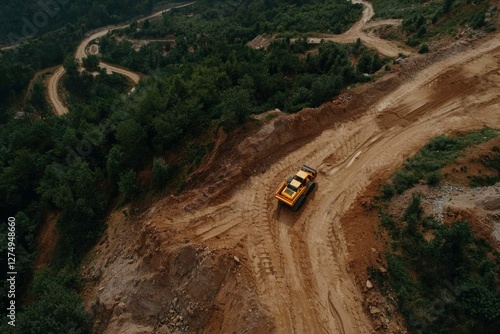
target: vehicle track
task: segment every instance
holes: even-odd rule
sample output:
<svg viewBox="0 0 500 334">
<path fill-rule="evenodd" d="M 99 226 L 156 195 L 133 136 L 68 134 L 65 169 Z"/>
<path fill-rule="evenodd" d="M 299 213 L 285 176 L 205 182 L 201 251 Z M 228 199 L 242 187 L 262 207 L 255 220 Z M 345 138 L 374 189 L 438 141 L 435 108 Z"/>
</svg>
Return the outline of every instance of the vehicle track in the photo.
<svg viewBox="0 0 500 334">
<path fill-rule="evenodd" d="M 486 126 L 500 128 L 500 33 L 495 33 L 487 40 L 420 70 L 416 75 L 408 76 L 405 83 L 389 92 L 378 91 L 380 98 L 356 116 L 329 126 L 319 127 L 318 135 L 305 138 L 290 152 L 278 158 L 269 156 L 265 167 L 243 172 L 251 175 L 244 181 L 232 187 L 230 192 L 212 202 L 208 189 L 201 188 L 193 190 L 206 201 L 206 205 L 194 206 L 192 197 L 179 196 L 160 200 L 148 211 L 146 222 L 152 231 L 144 240 L 154 235 L 158 243 L 175 235 L 181 242 L 197 244 L 224 254 L 234 252 L 238 263 L 244 269 L 227 272 L 232 277 L 241 278 L 241 289 L 259 301 L 257 308 L 274 322 L 269 328 L 277 328 L 273 333 L 322 333 L 371 334 L 375 332 L 360 288 L 355 281 L 348 262 L 347 236 L 341 218 L 370 184 L 375 180 L 387 177 L 403 164 L 405 159 L 416 152 L 432 138 L 443 133 L 480 129 Z M 273 196 L 276 187 L 304 163 L 318 169 L 317 186 L 299 213 L 277 204 Z M 317 115 L 318 110 L 305 109 L 300 117 L 280 115 L 265 125 L 262 131 L 272 138 L 277 134 L 266 131 L 268 126 L 276 131 L 301 131 L 300 127 L 279 127 L 280 122 L 299 119 L 306 120 L 308 116 Z M 248 317 L 249 309 L 229 309 L 228 304 L 217 305 L 236 319 Z M 249 150 L 261 144 L 258 134 L 247 142 Z M 162 258 L 161 248 L 154 244 L 151 252 Z M 124 268 L 118 266 L 107 276 L 120 275 Z M 242 161 L 240 166 L 256 166 L 255 161 Z M 371 225 L 360 225 L 359 229 L 372 229 Z M 141 244 L 136 248 L 147 248 Z"/>
</svg>

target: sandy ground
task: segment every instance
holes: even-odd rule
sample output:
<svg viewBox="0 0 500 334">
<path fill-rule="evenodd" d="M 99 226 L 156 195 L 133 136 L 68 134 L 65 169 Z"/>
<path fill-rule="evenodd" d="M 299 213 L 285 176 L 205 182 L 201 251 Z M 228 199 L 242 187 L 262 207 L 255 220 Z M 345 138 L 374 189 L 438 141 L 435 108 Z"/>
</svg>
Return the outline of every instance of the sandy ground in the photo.
<svg viewBox="0 0 500 334">
<path fill-rule="evenodd" d="M 343 95 L 335 101 L 320 108 L 304 110 L 296 115 L 276 117 L 255 134 L 238 144 L 220 169 L 213 169 L 203 186 L 184 195 L 160 200 L 143 213 L 127 219 L 112 215 L 116 221 L 114 238 L 105 235 L 101 246 L 97 247 L 95 261 L 85 271 L 94 273 L 86 299 L 88 307 L 108 310 L 108 316 L 100 330 L 111 334 L 116 330 L 140 325 L 159 333 L 161 322 L 154 321 L 164 310 L 152 310 L 148 315 L 134 310 L 116 312 L 119 303 L 111 296 L 122 295 L 124 305 L 137 302 L 137 298 L 146 298 L 141 291 L 163 295 L 167 301 L 172 295 L 155 286 L 151 277 L 164 268 L 176 271 L 176 264 L 158 265 L 162 260 L 178 253 L 181 244 L 195 245 L 238 258 L 238 284 L 231 294 L 222 288 L 216 291 L 211 305 L 216 309 L 205 308 L 205 322 L 199 323 L 196 330 L 179 327 L 186 332 L 226 333 L 230 332 L 277 333 L 369 333 L 376 332 L 363 306 L 363 296 L 349 268 L 347 238 L 341 219 L 358 197 L 374 179 L 396 170 L 408 156 L 414 153 L 434 136 L 445 133 L 500 126 L 500 66 L 500 34 L 496 33 L 481 42 L 437 57 L 431 65 L 415 65 L 414 72 L 406 76 L 401 84 L 392 87 L 390 76 L 358 93 L 354 90 Z M 296 171 L 302 163 L 318 168 L 317 187 L 300 212 L 295 213 L 279 205 L 273 197 L 273 192 L 283 179 Z M 363 108 L 357 117 L 346 117 L 356 105 Z M 331 116 L 334 121 L 324 121 L 332 109 L 345 111 Z M 131 263 L 116 260 L 132 253 L 134 258 Z M 233 285 L 235 277 L 229 274 L 223 282 Z M 252 326 L 260 318 L 268 328 Z M 235 295 L 244 306 L 233 308 Z M 185 283 L 190 287 L 197 286 L 199 278 Z M 189 322 L 197 319 L 184 312 L 184 319 Z M 239 325 L 249 330 L 243 331 L 230 319 L 240 319 Z M 138 247 L 149 250 L 146 256 L 136 251 Z M 213 328 L 214 320 L 227 326 Z M 203 260 L 193 257 L 194 261 L 203 268 Z M 244 303 L 253 300 L 252 312 Z M 154 236 L 155 244 L 149 245 L 148 236 Z M 193 268 L 188 276 L 196 275 Z M 98 321 L 103 317 L 96 311 Z M 135 284 L 142 288 L 129 288 Z"/>
</svg>

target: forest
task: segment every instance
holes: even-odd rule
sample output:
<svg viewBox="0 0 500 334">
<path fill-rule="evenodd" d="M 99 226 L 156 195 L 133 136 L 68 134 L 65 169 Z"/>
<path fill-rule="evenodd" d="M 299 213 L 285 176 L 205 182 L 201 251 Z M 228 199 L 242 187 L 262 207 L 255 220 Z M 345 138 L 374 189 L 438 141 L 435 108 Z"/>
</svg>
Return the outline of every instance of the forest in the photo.
<svg viewBox="0 0 500 334">
<path fill-rule="evenodd" d="M 276 108 L 295 113 L 305 107 L 316 106 L 332 98 L 348 85 L 369 80 L 365 74 L 379 70 L 388 60 L 365 48 L 360 42 L 350 45 L 323 44 L 313 51 L 303 38 L 292 43 L 290 36 L 317 31 L 338 32 L 347 30 L 361 15 L 361 7 L 345 1 L 284 1 L 253 0 L 237 2 L 200 1 L 186 9 L 174 10 L 156 21 L 134 22 L 120 34 L 138 38 L 175 34 L 175 43 L 151 43 L 135 52 L 126 41 L 118 42 L 110 36 L 101 40 L 103 59 L 140 72 L 145 75 L 133 94 L 126 96 L 131 84 L 123 77 L 102 71 L 95 77 L 87 71 L 80 72 L 72 54 L 88 28 L 125 19 L 152 8 L 152 1 L 131 1 L 132 7 L 118 6 L 116 1 L 101 2 L 102 21 L 92 21 L 84 15 L 73 20 L 54 17 L 55 26 L 12 49 L 1 51 L 0 74 L 0 206 L 5 215 L 16 218 L 18 292 L 24 302 L 18 305 L 18 323 L 15 333 L 90 332 L 90 319 L 85 313 L 78 293 L 82 286 L 78 271 L 81 261 L 105 229 L 105 215 L 117 205 L 142 198 L 149 193 L 160 195 L 180 191 L 186 186 L 184 179 L 199 163 L 212 146 L 211 133 L 221 126 L 228 132 L 249 121 L 249 115 Z M 46 99 L 43 75 L 32 83 L 32 90 L 27 95 L 27 87 L 37 71 L 63 63 L 67 73 L 62 86 L 71 113 L 63 117 L 55 117 Z M 36 236 L 49 213 L 56 216 L 59 236 L 57 252 L 53 264 L 35 274 L 33 269 L 37 251 Z M 274 31 L 281 34 L 268 50 L 254 50 L 244 44 L 260 33 Z M 33 2 L 11 10 L 9 16 L 30 14 L 37 8 Z M 0 224 L 0 250 L 7 251 L 7 224 Z M 90 1 L 67 3 L 81 12 L 96 5 Z M 1 302 L 6 303 L 7 281 L 2 278 Z M 148 169 L 152 171 L 150 179 L 138 178 L 140 172 Z M 96 70 L 94 61 L 90 59 L 83 64 L 90 71 Z M 3 29 L 16 31 L 16 21 Z M 361 59 L 356 65 L 351 64 L 350 57 Z M 57 299 L 46 292 L 56 290 Z M 25 117 L 15 117 L 21 110 Z"/>
<path fill-rule="evenodd" d="M 34 0 L 18 1 L 8 0 L 3 2 L 0 14 L 0 44 L 18 44 L 23 38 L 36 37 L 50 31 L 54 31 L 67 25 L 82 26 L 85 31 L 112 23 L 122 22 L 134 17 L 151 12 L 155 4 L 160 1 L 146 0 L 141 1 L 133 0 L 104 0 L 100 1 L 90 0 L 81 1 L 73 0 Z"/>
</svg>

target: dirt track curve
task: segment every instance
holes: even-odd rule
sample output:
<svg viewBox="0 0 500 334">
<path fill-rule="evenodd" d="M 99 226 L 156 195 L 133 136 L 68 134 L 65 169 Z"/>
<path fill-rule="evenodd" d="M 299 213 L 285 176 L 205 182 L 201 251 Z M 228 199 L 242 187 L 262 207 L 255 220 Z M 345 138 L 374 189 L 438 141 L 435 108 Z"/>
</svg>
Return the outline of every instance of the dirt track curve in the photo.
<svg viewBox="0 0 500 334">
<path fill-rule="evenodd" d="M 61 65 L 48 80 L 47 89 L 47 94 L 55 112 L 59 116 L 68 113 L 68 109 L 65 105 L 57 89 L 59 85 L 60 79 L 64 76 L 65 72 L 64 68 Z M 129 24 L 119 25 L 105 27 L 87 37 L 79 44 L 75 53 L 75 58 L 81 63 L 83 59 L 87 56 L 86 51 L 88 44 L 95 39 L 103 36 L 113 29 L 121 29 L 126 28 Z M 106 69 L 107 73 L 117 73 L 128 77 L 136 85 L 140 80 L 140 75 L 132 71 L 109 64 L 101 61 L 99 67 Z M 137 21 L 139 22 L 159 16 L 173 8 L 179 8 L 191 5 L 195 2 L 189 2 L 166 9 L 161 10 L 139 20 Z"/>
<path fill-rule="evenodd" d="M 192 227 L 185 232 L 189 240 L 217 245 L 231 244 L 231 238 L 246 236 L 245 246 L 249 259 L 247 265 L 251 267 L 256 281 L 260 300 L 271 313 L 279 333 L 374 333 L 370 321 L 365 314 L 362 304 L 363 296 L 354 284 L 346 262 L 347 248 L 340 219 L 356 198 L 377 176 L 394 170 L 429 139 L 442 133 L 500 126 L 500 39 L 498 34 L 481 45 L 430 66 L 367 110 L 365 115 L 354 121 L 339 124 L 325 131 L 315 139 L 274 163 L 262 174 L 253 176 L 236 190 L 233 196 L 223 204 L 191 213 L 182 213 L 157 226 L 176 228 L 183 222 Z M 295 213 L 278 205 L 273 195 L 276 185 L 304 163 L 319 168 L 318 187 L 300 212 Z"/>
<path fill-rule="evenodd" d="M 389 20 L 377 21 L 368 23 L 374 15 L 374 12 L 372 4 L 363 0 L 352 0 L 351 2 L 355 4 L 358 3 L 364 6 L 363 14 L 361 20 L 356 23 L 345 33 L 339 35 L 323 34 L 319 36 L 326 41 L 331 41 L 339 43 L 354 43 L 359 38 L 367 46 L 372 49 L 376 49 L 380 53 L 386 56 L 397 57 L 401 53 L 408 55 L 413 53 L 412 51 L 391 41 L 385 40 L 364 31 L 364 29 L 373 28 L 382 25 L 400 25 L 403 20 Z"/>
<path fill-rule="evenodd" d="M 60 97 L 58 89 L 59 83 L 61 79 L 65 73 L 65 70 L 63 66 L 58 66 L 52 75 L 48 78 L 47 83 L 47 92 L 49 100 L 53 107 L 54 111 L 56 115 L 61 116 L 65 114 L 69 111 Z"/>
</svg>

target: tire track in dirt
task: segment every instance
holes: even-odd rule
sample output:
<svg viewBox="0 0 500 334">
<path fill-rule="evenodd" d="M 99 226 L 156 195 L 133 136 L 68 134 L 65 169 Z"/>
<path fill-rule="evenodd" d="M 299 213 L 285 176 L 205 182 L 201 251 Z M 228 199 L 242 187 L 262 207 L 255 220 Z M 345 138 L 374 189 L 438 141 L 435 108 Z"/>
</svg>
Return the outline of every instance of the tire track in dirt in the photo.
<svg viewBox="0 0 500 334">
<path fill-rule="evenodd" d="M 434 136 L 458 130 L 480 129 L 484 126 L 500 127 L 500 74 L 500 33 L 476 46 L 427 67 L 368 108 L 363 116 L 330 127 L 290 153 L 270 164 L 267 169 L 253 175 L 236 187 L 224 203 L 189 211 L 190 200 L 177 205 L 185 210 L 172 211 L 165 207 L 169 227 L 181 226 L 183 236 L 205 243 L 212 249 L 225 248 L 240 242 L 246 254 L 240 262 L 250 270 L 257 289 L 254 293 L 276 324 L 276 333 L 318 333 L 371 334 L 375 331 L 363 305 L 363 294 L 359 290 L 348 267 L 346 237 L 341 221 L 343 215 L 365 189 L 375 178 L 387 176 Z M 301 211 L 296 213 L 276 203 L 272 193 L 282 180 L 295 172 L 304 163 L 318 168 L 318 185 Z M 245 316 L 247 310 L 234 310 L 238 315 Z M 360 226 L 361 230 L 372 226 Z"/>
<path fill-rule="evenodd" d="M 346 332 L 343 323 L 342 318 L 339 313 L 334 304 L 332 301 L 331 295 L 331 291 L 328 291 L 328 302 L 330 310 L 330 311 L 335 318 L 337 319 L 338 327 L 340 333 L 345 334 L 346 334 Z"/>
<path fill-rule="evenodd" d="M 257 285 L 262 296 L 268 296 L 268 302 L 263 304 L 267 305 L 272 310 L 278 310 L 281 315 L 277 320 L 279 328 L 287 328 L 288 333 L 295 333 L 296 326 L 294 312 L 288 312 L 292 307 L 289 301 L 290 294 L 287 292 L 288 282 L 284 277 L 285 267 L 285 260 L 283 256 L 281 248 L 283 244 L 277 241 L 281 234 L 281 230 L 274 220 L 269 218 L 272 211 L 269 206 L 270 202 L 269 194 L 272 193 L 269 183 L 263 186 L 254 188 L 255 195 L 253 199 L 253 210 L 251 222 L 252 232 L 257 242 L 253 251 L 255 275 L 257 279 Z M 271 287 L 271 289 L 262 289 L 263 286 Z M 283 300 L 280 306 L 279 300 Z"/>
</svg>

